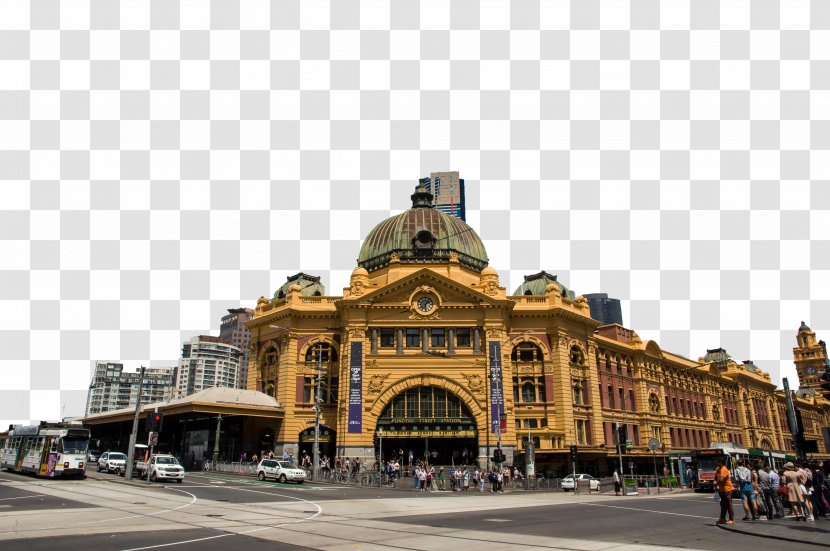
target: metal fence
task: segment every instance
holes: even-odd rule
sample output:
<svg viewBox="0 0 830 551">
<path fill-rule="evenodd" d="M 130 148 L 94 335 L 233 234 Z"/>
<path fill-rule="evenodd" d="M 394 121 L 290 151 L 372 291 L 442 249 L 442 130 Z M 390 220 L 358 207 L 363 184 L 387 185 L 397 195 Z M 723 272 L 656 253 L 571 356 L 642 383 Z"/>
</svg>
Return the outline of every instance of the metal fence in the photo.
<svg viewBox="0 0 830 551">
<path fill-rule="evenodd" d="M 252 462 L 234 462 L 220 461 L 216 462 L 211 460 L 207 460 L 202 463 L 201 468 L 202 471 L 216 472 L 243 475 L 256 475 L 257 464 Z"/>
</svg>

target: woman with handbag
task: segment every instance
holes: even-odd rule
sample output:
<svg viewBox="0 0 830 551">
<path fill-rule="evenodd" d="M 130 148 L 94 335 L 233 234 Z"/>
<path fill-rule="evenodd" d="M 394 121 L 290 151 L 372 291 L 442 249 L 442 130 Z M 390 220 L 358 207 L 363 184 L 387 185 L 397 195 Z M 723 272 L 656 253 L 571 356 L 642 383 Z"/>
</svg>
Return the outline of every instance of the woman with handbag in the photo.
<svg viewBox="0 0 830 551">
<path fill-rule="evenodd" d="M 788 492 L 787 497 L 790 509 L 796 520 L 802 520 L 806 521 L 807 517 L 804 510 L 800 504 L 804 502 L 804 497 L 799 487 L 799 475 L 792 462 L 789 462 L 784 465 L 784 472 L 782 478 L 782 485 L 786 486 Z"/>
</svg>

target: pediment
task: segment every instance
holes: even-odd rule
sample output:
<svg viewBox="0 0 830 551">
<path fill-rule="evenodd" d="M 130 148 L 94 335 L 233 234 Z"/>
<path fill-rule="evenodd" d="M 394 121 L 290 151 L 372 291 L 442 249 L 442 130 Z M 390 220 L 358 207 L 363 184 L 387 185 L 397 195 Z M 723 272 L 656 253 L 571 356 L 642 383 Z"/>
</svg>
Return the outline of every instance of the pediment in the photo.
<svg viewBox="0 0 830 551">
<path fill-rule="evenodd" d="M 458 306 L 473 305 L 477 306 L 483 303 L 495 305 L 514 304 L 513 302 L 489 296 L 472 287 L 467 287 L 453 280 L 426 268 L 372 291 L 362 296 L 359 302 L 363 304 L 367 302 L 378 306 L 386 304 L 398 306 L 409 304 L 413 296 L 419 293 L 433 293 L 438 296 L 443 306 Z"/>
</svg>

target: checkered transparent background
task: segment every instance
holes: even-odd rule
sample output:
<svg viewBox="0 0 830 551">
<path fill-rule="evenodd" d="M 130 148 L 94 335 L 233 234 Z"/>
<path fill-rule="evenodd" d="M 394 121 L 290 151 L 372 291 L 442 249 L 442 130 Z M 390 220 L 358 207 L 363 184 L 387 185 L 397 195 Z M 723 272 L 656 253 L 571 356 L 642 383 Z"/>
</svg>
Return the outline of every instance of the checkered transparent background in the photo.
<svg viewBox="0 0 830 551">
<path fill-rule="evenodd" d="M 823 0 L 496 0 L 301 0 L 0 0 L 0 419 L 0 423 L 81 414 L 94 359 L 122 359 L 128 366 L 176 364 L 183 338 L 217 330 L 223 311 L 273 293 L 289 274 L 302 270 L 322 276 L 331 294 L 339 294 L 355 264 L 361 239 L 378 221 L 407 207 L 416 180 L 432 171 L 458 170 L 467 183 L 468 221 L 483 237 L 493 264 L 512 291 L 526 274 L 546 268 L 579 293 L 604 291 L 623 300 L 625 323 L 668 349 L 695 358 L 718 346 L 796 384 L 790 351 L 801 319 L 830 339 L 830 2 Z"/>
</svg>

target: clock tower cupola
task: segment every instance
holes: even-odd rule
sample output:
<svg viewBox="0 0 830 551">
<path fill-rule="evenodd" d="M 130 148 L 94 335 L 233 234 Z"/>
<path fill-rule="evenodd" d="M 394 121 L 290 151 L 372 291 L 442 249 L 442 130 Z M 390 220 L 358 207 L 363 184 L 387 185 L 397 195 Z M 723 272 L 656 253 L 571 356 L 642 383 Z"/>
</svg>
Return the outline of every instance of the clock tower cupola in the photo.
<svg viewBox="0 0 830 551">
<path fill-rule="evenodd" d="M 826 349 L 823 342 L 817 342 L 815 333 L 802 321 L 801 325 L 798 330 L 797 339 L 798 346 L 793 349 L 794 359 L 799 380 L 799 388 L 811 388 L 815 390 L 820 390 L 821 376 L 825 371 L 827 359 Z"/>
</svg>

